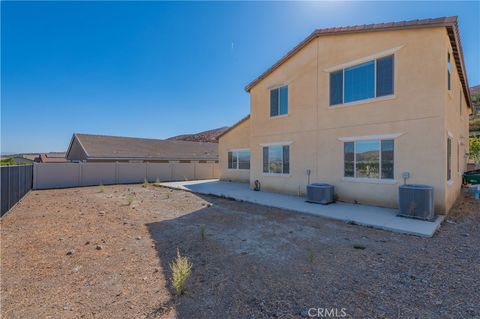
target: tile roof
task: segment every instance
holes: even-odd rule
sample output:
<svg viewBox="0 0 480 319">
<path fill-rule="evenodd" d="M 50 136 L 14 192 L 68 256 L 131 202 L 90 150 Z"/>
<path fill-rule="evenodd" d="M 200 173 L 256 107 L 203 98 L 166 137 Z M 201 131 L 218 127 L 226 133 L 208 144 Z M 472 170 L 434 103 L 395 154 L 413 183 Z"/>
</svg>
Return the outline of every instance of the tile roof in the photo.
<svg viewBox="0 0 480 319">
<path fill-rule="evenodd" d="M 75 134 L 71 139 L 77 138 L 87 155 L 87 159 L 134 159 L 167 160 L 218 160 L 218 143 L 194 142 L 140 138 L 113 136 L 82 134 Z"/>
<path fill-rule="evenodd" d="M 445 17 L 430 19 L 426 19 L 384 23 L 359 25 L 318 29 L 313 32 L 306 38 L 269 68 L 244 88 L 248 93 L 253 87 L 279 67 L 295 54 L 317 37 L 329 35 L 354 34 L 353 33 L 399 30 L 435 27 L 446 27 L 450 40 L 457 68 L 463 88 L 464 92 L 467 97 L 467 102 L 470 107 L 472 106 L 469 90 L 468 82 L 465 69 L 463 54 L 457 22 L 458 18 L 454 15 L 449 17 Z"/>
</svg>

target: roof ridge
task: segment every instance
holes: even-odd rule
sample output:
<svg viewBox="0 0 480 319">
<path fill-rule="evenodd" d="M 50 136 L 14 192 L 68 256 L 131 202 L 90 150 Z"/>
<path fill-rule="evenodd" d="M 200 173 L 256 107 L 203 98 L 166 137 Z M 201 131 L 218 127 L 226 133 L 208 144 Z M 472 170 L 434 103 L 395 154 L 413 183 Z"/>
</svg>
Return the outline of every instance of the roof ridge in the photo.
<svg viewBox="0 0 480 319">
<path fill-rule="evenodd" d="M 84 136 L 95 137 L 101 137 L 114 138 L 131 139 L 142 140 L 161 141 L 166 142 L 187 143 L 194 143 L 217 144 L 215 143 L 198 141 L 200 142 L 192 141 L 173 140 L 163 139 L 150 138 L 140 137 L 122 136 L 108 135 L 98 134 L 78 133 L 73 133 L 78 137 Z"/>
</svg>

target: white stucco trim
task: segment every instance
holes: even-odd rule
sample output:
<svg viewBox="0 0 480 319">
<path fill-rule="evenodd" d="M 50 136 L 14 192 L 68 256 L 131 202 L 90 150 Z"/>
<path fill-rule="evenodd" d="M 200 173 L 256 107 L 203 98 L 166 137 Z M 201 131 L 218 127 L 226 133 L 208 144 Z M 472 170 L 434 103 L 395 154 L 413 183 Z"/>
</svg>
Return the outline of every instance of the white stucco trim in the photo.
<svg viewBox="0 0 480 319">
<path fill-rule="evenodd" d="M 270 116 L 269 119 L 277 119 L 284 118 L 289 116 L 289 113 L 285 114 L 273 116 Z"/>
<path fill-rule="evenodd" d="M 342 137 L 338 138 L 339 141 L 346 142 L 356 141 L 369 140 L 377 140 L 394 139 L 404 134 L 405 133 L 392 133 L 390 134 L 372 135 L 360 136 Z"/>
<path fill-rule="evenodd" d="M 246 151 L 250 151 L 250 149 L 248 148 L 240 148 L 236 149 L 229 149 L 228 152 L 235 152 Z"/>
<path fill-rule="evenodd" d="M 375 102 L 379 102 L 391 100 L 396 99 L 396 95 L 394 94 L 390 94 L 392 95 L 383 96 L 360 100 L 346 103 L 331 105 L 329 105 L 328 109 L 330 110 L 334 110 L 340 108 L 353 106 L 358 105 L 371 103 Z"/>
<path fill-rule="evenodd" d="M 273 146 L 282 145 L 280 146 L 286 145 L 290 145 L 294 142 L 292 141 L 285 141 L 281 142 L 275 142 L 265 143 L 261 143 L 260 146 Z"/>
<path fill-rule="evenodd" d="M 273 85 L 267 88 L 268 92 L 269 91 L 280 88 L 284 86 L 289 86 L 289 85 L 291 81 L 291 80 L 287 81 L 286 81 L 282 83 Z"/>
<path fill-rule="evenodd" d="M 328 73 L 342 69 L 366 62 L 371 60 L 380 58 L 384 56 L 390 55 L 401 49 L 404 45 L 400 45 L 402 46 L 395 47 L 367 56 L 354 60 L 345 63 L 332 66 L 329 67 L 323 70 L 323 71 Z"/>
<path fill-rule="evenodd" d="M 365 183 L 384 184 L 397 184 L 397 180 L 387 179 L 366 178 L 358 178 L 346 177 L 342 177 L 341 180 L 347 182 L 356 182 Z"/>
<path fill-rule="evenodd" d="M 454 135 L 449 131 L 447 131 L 447 135 L 451 138 L 453 139 L 454 137 Z"/>
<path fill-rule="evenodd" d="M 290 173 L 286 174 L 280 173 L 267 173 L 263 172 L 262 175 L 262 176 L 273 177 L 290 177 L 291 175 Z"/>
</svg>

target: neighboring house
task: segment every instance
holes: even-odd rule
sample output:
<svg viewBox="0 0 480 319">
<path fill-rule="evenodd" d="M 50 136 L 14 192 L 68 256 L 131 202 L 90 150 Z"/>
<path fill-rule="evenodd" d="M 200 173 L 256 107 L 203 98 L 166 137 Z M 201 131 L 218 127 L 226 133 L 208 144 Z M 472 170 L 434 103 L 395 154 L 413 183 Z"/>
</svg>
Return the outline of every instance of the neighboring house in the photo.
<svg viewBox="0 0 480 319">
<path fill-rule="evenodd" d="M 40 154 L 22 154 L 22 157 L 28 161 L 30 163 L 38 161 L 39 155 Z"/>
<path fill-rule="evenodd" d="M 218 144 L 212 143 L 181 141 L 138 138 L 111 136 L 80 134 L 73 134 L 71 141 L 66 154 L 67 160 L 77 162 L 167 162 L 178 161 L 183 163 L 196 162 L 218 162 Z"/>
<path fill-rule="evenodd" d="M 197 133 L 193 134 L 187 134 L 175 136 L 169 138 L 166 140 L 179 140 L 186 141 L 201 142 L 218 143 L 218 136 L 220 135 L 228 129 L 228 127 L 223 127 L 215 129 L 214 129 Z"/>
<path fill-rule="evenodd" d="M 70 162 L 65 158 L 66 153 L 64 152 L 50 152 L 48 153 L 40 153 L 39 157 L 38 157 L 37 161 L 41 163 L 61 163 Z"/>
<path fill-rule="evenodd" d="M 34 161 L 30 159 L 26 158 L 23 156 L 15 156 L 13 157 L 16 163 L 19 164 L 32 164 Z"/>
<path fill-rule="evenodd" d="M 399 185 L 404 184 L 403 173 L 409 172 L 407 183 L 429 184 L 434 187 L 435 208 L 438 213 L 448 211 L 460 193 L 462 176 L 467 164 L 468 142 L 468 118 L 472 108 L 456 17 L 323 29 L 314 32 L 245 88 L 250 94 L 250 115 L 219 136 L 221 180 L 249 181 L 252 188 L 257 180 L 263 190 L 303 195 L 307 184 L 313 182 L 326 182 L 334 185 L 340 200 L 392 207 L 397 207 Z"/>
</svg>

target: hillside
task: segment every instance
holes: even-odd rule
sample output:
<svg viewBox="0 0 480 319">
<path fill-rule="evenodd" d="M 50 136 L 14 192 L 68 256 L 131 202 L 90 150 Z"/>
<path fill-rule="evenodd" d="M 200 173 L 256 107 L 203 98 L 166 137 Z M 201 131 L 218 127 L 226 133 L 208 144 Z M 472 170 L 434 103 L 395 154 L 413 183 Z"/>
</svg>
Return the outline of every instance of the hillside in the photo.
<svg viewBox="0 0 480 319">
<path fill-rule="evenodd" d="M 203 142 L 218 143 L 217 138 L 218 136 L 228 129 L 229 128 L 225 126 L 225 127 L 218 128 L 201 132 L 192 134 L 188 134 L 180 135 L 168 138 L 168 140 L 179 140 L 186 141 Z"/>
</svg>

